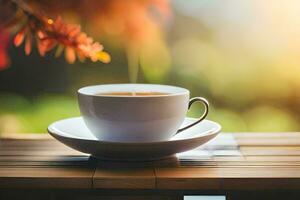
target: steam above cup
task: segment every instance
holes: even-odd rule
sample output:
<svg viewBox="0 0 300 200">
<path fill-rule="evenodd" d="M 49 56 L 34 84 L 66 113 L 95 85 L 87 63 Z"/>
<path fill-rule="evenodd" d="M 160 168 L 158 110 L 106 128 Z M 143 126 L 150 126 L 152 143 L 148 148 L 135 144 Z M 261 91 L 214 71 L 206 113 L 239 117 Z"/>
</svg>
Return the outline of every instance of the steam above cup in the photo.
<svg viewBox="0 0 300 200">
<path fill-rule="evenodd" d="M 90 130 L 94 136 L 100 140 L 118 142 L 155 142 L 168 140 L 177 133 L 186 129 L 198 123 L 204 119 L 208 112 L 208 103 L 204 98 L 198 97 L 189 100 L 189 90 L 179 87 L 165 85 L 145 84 L 110 84 L 108 85 L 98 85 L 85 87 L 78 90 L 78 99 L 80 110 L 86 125 Z M 205 107 L 205 111 L 198 121 L 183 128 L 179 129 L 186 115 L 188 108 L 196 101 L 202 102 Z M 146 93 L 146 95 L 125 95 L 128 93 L 138 94 L 141 93 Z"/>
</svg>

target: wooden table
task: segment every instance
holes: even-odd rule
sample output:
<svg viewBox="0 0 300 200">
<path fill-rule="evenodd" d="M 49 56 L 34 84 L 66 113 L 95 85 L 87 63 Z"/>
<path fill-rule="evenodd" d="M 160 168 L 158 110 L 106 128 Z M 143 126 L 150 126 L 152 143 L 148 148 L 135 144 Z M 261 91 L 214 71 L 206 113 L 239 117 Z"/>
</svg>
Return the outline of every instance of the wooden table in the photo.
<svg viewBox="0 0 300 200">
<path fill-rule="evenodd" d="M 196 160 L 179 160 L 175 157 L 166 160 L 134 163 L 100 161 L 71 149 L 63 145 L 46 135 L 38 136 L 39 138 L 23 135 L 27 138 L 15 139 L 5 138 L 0 140 L 0 199 L 52 199 L 90 199 L 183 199 L 183 195 L 226 195 L 228 199 L 300 199 L 300 133 L 234 133 L 233 135 L 238 145 L 238 153 L 229 153 L 233 150 L 223 150 L 214 151 L 211 156 L 201 156 Z"/>
</svg>

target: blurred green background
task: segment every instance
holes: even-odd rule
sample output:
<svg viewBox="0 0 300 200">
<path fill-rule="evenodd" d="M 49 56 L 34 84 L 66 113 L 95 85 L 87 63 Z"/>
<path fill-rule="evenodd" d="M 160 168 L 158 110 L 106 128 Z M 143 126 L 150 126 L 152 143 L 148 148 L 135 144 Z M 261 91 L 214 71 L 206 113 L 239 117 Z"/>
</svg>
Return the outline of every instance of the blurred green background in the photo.
<svg viewBox="0 0 300 200">
<path fill-rule="evenodd" d="M 67 9 L 62 14 L 64 18 L 82 24 L 82 28 L 103 44 L 112 57 L 112 61 L 108 64 L 87 62 L 70 65 L 62 58 L 54 59 L 53 52 L 42 59 L 35 50 L 30 56 L 25 56 L 22 48 L 10 47 L 9 52 L 11 63 L 9 68 L 0 72 L 0 133 L 45 133 L 48 125 L 56 120 L 80 115 L 76 98 L 76 89 L 88 85 L 112 83 L 127 83 L 134 78 L 134 70 L 139 66 L 137 82 L 174 85 L 188 88 L 191 92 L 191 96 L 203 96 L 209 100 L 212 108 L 208 118 L 219 122 L 225 132 L 248 131 L 274 131 L 300 131 L 300 61 L 299 57 L 300 49 L 300 19 L 299 15 L 300 5 L 299 1 L 293 0 L 287 2 L 248 0 L 243 1 L 235 0 L 224 1 L 212 0 L 174 0 L 163 5 L 162 9 L 154 10 L 159 1 L 153 1 L 140 13 L 141 8 L 135 8 L 137 15 L 131 16 L 134 23 L 140 19 L 136 16 L 142 15 L 146 21 L 139 20 L 137 26 L 140 30 L 139 40 L 135 40 L 136 28 L 127 30 L 118 34 L 110 34 L 114 31 L 99 32 L 101 19 L 93 21 L 78 19 L 77 13 Z M 189 113 L 189 116 L 197 117 L 201 111 L 201 106 L 194 106 Z M 128 8 L 124 8 L 124 15 L 114 11 L 110 14 L 122 19 L 127 17 Z M 111 27 L 121 27 L 119 20 L 111 20 Z M 120 1 L 113 0 L 114 4 L 120 4 Z M 139 1 L 132 1 L 132 7 Z M 100 25 L 95 26 L 95 21 Z M 164 19 L 158 18 L 164 15 Z"/>
</svg>

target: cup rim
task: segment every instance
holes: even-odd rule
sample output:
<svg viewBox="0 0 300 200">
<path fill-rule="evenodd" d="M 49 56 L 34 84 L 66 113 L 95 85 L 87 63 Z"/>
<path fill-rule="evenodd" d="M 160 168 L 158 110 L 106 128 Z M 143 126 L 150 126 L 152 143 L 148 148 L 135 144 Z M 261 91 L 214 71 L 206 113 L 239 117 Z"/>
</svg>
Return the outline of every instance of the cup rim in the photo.
<svg viewBox="0 0 300 200">
<path fill-rule="evenodd" d="M 189 90 L 186 89 L 181 87 L 169 85 L 155 84 L 142 84 L 128 83 L 124 84 L 120 83 L 122 84 L 108 84 L 92 85 L 83 87 L 79 89 L 78 89 L 77 93 L 81 95 L 96 97 L 106 97 L 111 98 L 109 97 L 128 98 L 151 98 L 175 96 L 184 95 L 189 95 Z M 102 92 L 122 92 L 121 86 L 122 88 L 123 86 L 123 92 L 127 91 L 128 93 L 128 88 L 130 87 L 135 88 L 139 87 L 143 89 L 148 88 L 161 88 L 159 89 L 154 89 L 150 92 L 165 92 L 169 94 L 154 95 L 140 96 L 132 96 L 126 95 L 122 96 L 118 95 L 99 95 L 99 91 L 101 94 L 101 90 L 102 88 Z M 103 90 L 105 87 L 107 91 Z"/>
</svg>

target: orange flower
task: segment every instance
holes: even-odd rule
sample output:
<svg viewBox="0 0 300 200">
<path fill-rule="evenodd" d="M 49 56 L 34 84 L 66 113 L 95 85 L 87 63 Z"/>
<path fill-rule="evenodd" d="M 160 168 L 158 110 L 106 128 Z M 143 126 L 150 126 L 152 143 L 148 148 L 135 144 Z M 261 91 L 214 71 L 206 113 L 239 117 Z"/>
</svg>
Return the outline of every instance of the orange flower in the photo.
<svg viewBox="0 0 300 200">
<path fill-rule="evenodd" d="M 42 10 L 35 6 L 40 3 L 39 1 L 30 1 L 15 0 L 13 1 L 5 1 L 0 4 L 0 27 L 13 28 L 23 25 L 23 26 L 19 31 L 14 38 L 14 45 L 18 47 L 24 42 L 24 46 L 25 54 L 28 55 L 31 53 L 33 40 L 36 39 L 37 47 L 40 55 L 43 56 L 53 48 L 58 47 L 55 55 L 58 56 L 65 50 L 65 57 L 69 63 L 75 63 L 77 56 L 81 62 L 86 58 L 90 58 L 93 62 L 97 61 L 101 61 L 106 63 L 110 61 L 110 55 L 103 51 L 103 46 L 96 42 L 94 42 L 92 38 L 88 37 L 85 33 L 81 32 L 81 29 L 79 25 L 74 25 L 66 24 L 59 16 L 55 20 L 49 19 Z M 2 53 L 1 56 L 1 67 L 7 64 L 6 54 Z M 0 52 L 4 52 L 2 49 Z"/>
<path fill-rule="evenodd" d="M 55 21 L 51 19 L 44 20 L 40 20 L 37 18 L 28 19 L 30 20 L 19 32 L 14 38 L 14 42 L 15 46 L 19 46 L 25 41 L 25 51 L 26 55 L 30 54 L 32 47 L 32 39 L 34 34 L 36 38 L 38 50 L 40 55 L 43 56 L 49 51 L 55 47 L 59 45 L 56 55 L 56 57 L 60 55 L 65 48 L 65 56 L 66 60 L 70 63 L 75 63 L 77 56 L 80 61 L 84 61 L 86 57 L 91 59 L 93 62 L 100 61 L 106 63 L 110 62 L 110 55 L 103 51 L 103 46 L 97 42 L 94 42 L 92 38 L 87 36 L 85 33 L 81 32 L 81 29 L 79 25 L 71 25 L 64 23 L 61 17 L 57 17 Z"/>
</svg>

